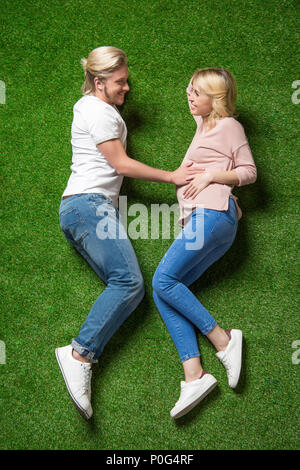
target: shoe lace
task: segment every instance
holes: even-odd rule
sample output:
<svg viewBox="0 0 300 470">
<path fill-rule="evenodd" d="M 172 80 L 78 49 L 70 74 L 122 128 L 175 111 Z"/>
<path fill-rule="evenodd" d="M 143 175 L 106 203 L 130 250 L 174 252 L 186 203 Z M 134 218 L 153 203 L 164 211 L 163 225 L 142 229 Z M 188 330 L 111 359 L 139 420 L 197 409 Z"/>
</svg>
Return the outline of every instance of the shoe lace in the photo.
<svg viewBox="0 0 300 470">
<path fill-rule="evenodd" d="M 228 376 L 232 377 L 232 370 L 230 362 L 226 356 L 222 358 L 222 362 L 227 372 Z"/>
<path fill-rule="evenodd" d="M 82 372 L 83 383 L 82 387 L 85 392 L 89 391 L 90 382 L 91 376 L 91 367 L 85 364 L 83 362 L 81 368 Z"/>
</svg>

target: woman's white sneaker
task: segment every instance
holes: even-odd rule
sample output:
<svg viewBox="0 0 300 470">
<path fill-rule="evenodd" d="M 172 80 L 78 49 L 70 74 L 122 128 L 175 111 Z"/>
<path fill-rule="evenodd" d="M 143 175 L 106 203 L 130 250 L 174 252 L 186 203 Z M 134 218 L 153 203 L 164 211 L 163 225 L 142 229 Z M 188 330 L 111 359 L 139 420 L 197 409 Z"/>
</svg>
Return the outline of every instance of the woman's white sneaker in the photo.
<svg viewBox="0 0 300 470">
<path fill-rule="evenodd" d="M 230 330 L 230 340 L 225 350 L 219 352 L 215 354 L 224 366 L 226 370 L 228 378 L 228 383 L 231 388 L 235 388 L 237 386 L 239 379 L 241 370 L 242 356 L 242 331 L 237 329 Z"/>
<path fill-rule="evenodd" d="M 76 408 L 85 419 L 89 419 L 93 413 L 90 401 L 91 401 L 91 385 L 92 367 L 90 363 L 83 363 L 73 358 L 72 351 L 72 345 L 67 346 L 55 349 L 56 357 L 66 385 L 71 398 Z"/>
<path fill-rule="evenodd" d="M 200 401 L 204 399 L 207 395 L 217 384 L 217 380 L 210 374 L 204 371 L 203 372 L 202 377 L 191 382 L 187 382 L 181 381 L 181 390 L 180 397 L 173 408 L 170 413 L 171 417 L 175 419 L 181 417 L 187 413 L 197 405 Z"/>
</svg>

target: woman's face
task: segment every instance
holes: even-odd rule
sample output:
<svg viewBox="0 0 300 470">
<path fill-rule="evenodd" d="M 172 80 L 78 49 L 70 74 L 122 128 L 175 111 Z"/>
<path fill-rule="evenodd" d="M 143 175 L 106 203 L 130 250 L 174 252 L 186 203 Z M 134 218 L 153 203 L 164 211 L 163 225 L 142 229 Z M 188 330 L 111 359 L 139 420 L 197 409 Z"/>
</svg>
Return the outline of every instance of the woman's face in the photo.
<svg viewBox="0 0 300 470">
<path fill-rule="evenodd" d="M 210 114 L 213 108 L 212 105 L 212 98 L 207 95 L 195 85 L 195 88 L 192 83 L 192 87 L 188 94 L 188 100 L 190 111 L 192 115 L 200 115 L 203 117 Z"/>
</svg>

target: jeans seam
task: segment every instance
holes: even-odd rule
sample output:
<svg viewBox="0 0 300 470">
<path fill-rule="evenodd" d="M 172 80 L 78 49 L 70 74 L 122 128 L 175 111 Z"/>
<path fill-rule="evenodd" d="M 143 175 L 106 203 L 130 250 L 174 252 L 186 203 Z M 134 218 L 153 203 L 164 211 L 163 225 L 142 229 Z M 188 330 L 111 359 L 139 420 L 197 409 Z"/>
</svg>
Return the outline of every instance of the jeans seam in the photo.
<svg viewBox="0 0 300 470">
<path fill-rule="evenodd" d="M 99 333 L 99 332 L 105 323 L 108 318 L 110 317 L 111 313 L 116 308 L 116 304 L 114 304 L 114 306 L 106 315 L 104 320 L 99 327 L 96 332 L 91 339 L 91 340 L 88 347 L 92 346 L 95 342 L 95 339 Z M 118 306 L 122 305 L 124 307 L 124 311 L 126 309 L 131 302 L 131 299 L 129 299 L 126 303 L 126 304 L 121 300 L 118 305 Z"/>
<path fill-rule="evenodd" d="M 191 353 L 185 354 L 185 355 L 180 357 L 180 361 L 183 362 L 194 357 L 201 357 L 200 352 L 196 352 L 198 353 Z"/>
<path fill-rule="evenodd" d="M 107 305 L 104 315 L 100 315 L 97 309 L 94 314 L 98 313 L 97 320 L 98 326 L 93 329 L 87 337 L 88 341 L 85 341 L 85 336 L 80 337 L 80 331 L 77 337 L 73 339 L 74 349 L 81 353 L 94 362 L 97 362 L 101 351 L 102 344 L 106 345 L 105 338 L 100 337 L 100 341 L 96 341 L 101 329 L 108 327 L 110 331 L 114 321 L 119 312 L 119 317 L 126 319 L 131 312 L 130 305 L 134 303 L 136 304 L 135 299 L 141 297 L 141 292 L 139 286 L 143 284 L 143 279 L 140 272 L 140 268 L 136 270 L 136 261 L 131 258 L 127 252 L 128 248 L 126 243 L 124 250 L 120 242 L 114 244 L 114 250 L 117 250 L 118 256 L 121 260 L 120 266 L 127 269 L 122 270 L 123 278 L 127 278 L 126 287 L 126 297 L 128 294 L 128 299 L 124 301 L 125 295 L 121 295 L 119 300 L 115 299 L 115 301 Z M 94 212 L 96 207 L 103 204 L 107 204 L 115 210 L 113 217 L 115 218 L 115 223 L 118 224 L 118 212 L 111 202 L 106 198 L 102 200 L 96 205 L 94 200 L 88 199 L 89 195 L 86 193 L 85 203 L 89 208 Z M 66 210 L 64 213 L 68 213 L 75 209 L 80 219 L 87 227 L 91 227 L 88 215 L 86 220 L 85 214 L 89 214 L 91 212 L 84 211 L 76 205 L 72 205 L 72 208 Z M 80 238 L 76 242 L 77 247 L 81 250 L 87 253 L 86 244 L 82 243 L 84 238 L 90 233 L 90 230 L 84 232 Z M 106 283 L 106 288 L 111 284 L 108 279 Z M 80 345 L 81 339 L 87 346 Z M 98 323 L 99 319 L 101 324 Z"/>
<path fill-rule="evenodd" d="M 74 339 L 73 339 L 71 344 L 74 350 L 76 350 L 79 354 L 84 355 L 82 354 L 86 351 L 88 351 L 88 353 L 82 357 L 86 357 L 86 358 L 91 360 L 93 363 L 97 363 L 99 359 L 95 359 L 95 352 L 91 351 L 86 347 L 83 346 Z"/>
<path fill-rule="evenodd" d="M 210 322 L 206 324 L 205 324 L 201 331 L 201 332 L 203 335 L 207 335 L 209 332 L 213 330 L 213 329 L 217 324 L 216 320 Z"/>
<path fill-rule="evenodd" d="M 72 207 L 65 211 L 60 213 L 61 228 L 67 239 L 69 240 L 66 234 L 67 233 L 69 228 L 74 226 L 79 223 L 85 224 L 84 225 L 85 229 L 86 228 L 79 238 L 77 240 L 73 239 L 75 244 L 77 243 L 81 243 L 82 241 L 88 234 L 89 233 L 87 229 L 88 225 L 86 221 L 82 216 L 80 212 L 76 206 L 72 206 Z M 79 218 L 75 221 L 62 229 L 62 218 L 72 212 L 73 210 L 74 214 Z"/>
<path fill-rule="evenodd" d="M 92 351 L 92 350 L 88 348 L 95 346 L 95 349 L 97 349 L 96 339 L 101 329 L 107 322 L 107 320 L 111 315 L 114 309 L 118 309 L 118 307 L 122 305 L 123 309 L 122 308 L 123 312 L 129 306 L 133 299 L 129 298 L 127 302 L 125 304 L 122 299 L 117 306 L 117 308 L 115 303 L 112 309 L 111 307 L 110 312 L 106 312 L 105 318 L 102 318 L 102 320 L 101 324 L 97 329 L 93 336 L 91 337 L 90 341 L 87 342 L 87 346 L 83 346 L 74 339 L 74 343 L 82 348 L 83 348 L 84 351 L 88 351 L 87 358 L 92 359 L 96 362 L 98 362 L 98 359 L 95 359 L 96 354 L 97 356 L 97 351 Z"/>
</svg>

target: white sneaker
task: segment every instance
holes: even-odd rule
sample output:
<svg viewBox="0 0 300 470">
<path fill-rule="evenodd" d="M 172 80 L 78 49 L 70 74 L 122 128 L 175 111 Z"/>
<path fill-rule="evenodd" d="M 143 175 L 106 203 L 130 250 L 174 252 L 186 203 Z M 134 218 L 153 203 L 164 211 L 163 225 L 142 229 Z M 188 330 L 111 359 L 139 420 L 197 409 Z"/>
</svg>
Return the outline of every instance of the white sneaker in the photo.
<svg viewBox="0 0 300 470">
<path fill-rule="evenodd" d="M 170 413 L 171 417 L 175 419 L 180 417 L 188 413 L 192 409 L 217 385 L 217 381 L 210 373 L 204 372 L 200 378 L 195 380 L 191 382 L 187 382 L 181 381 L 181 392 L 180 397 L 173 408 Z"/>
<path fill-rule="evenodd" d="M 227 372 L 228 379 L 228 383 L 231 388 L 235 388 L 237 385 L 239 380 L 241 368 L 242 358 L 242 331 L 237 329 L 231 329 L 230 332 L 231 338 L 225 350 L 220 352 L 216 353 L 216 355 L 224 366 Z"/>
<path fill-rule="evenodd" d="M 83 363 L 73 358 L 72 351 L 72 345 L 59 348 L 56 348 L 55 352 L 58 363 L 67 387 L 68 391 L 75 406 L 85 419 L 89 419 L 93 413 L 90 401 L 91 401 L 91 380 L 92 372 L 90 363 Z"/>
</svg>

